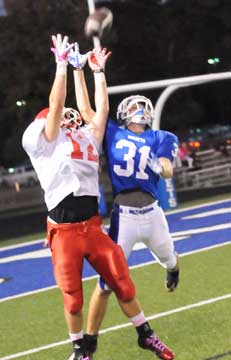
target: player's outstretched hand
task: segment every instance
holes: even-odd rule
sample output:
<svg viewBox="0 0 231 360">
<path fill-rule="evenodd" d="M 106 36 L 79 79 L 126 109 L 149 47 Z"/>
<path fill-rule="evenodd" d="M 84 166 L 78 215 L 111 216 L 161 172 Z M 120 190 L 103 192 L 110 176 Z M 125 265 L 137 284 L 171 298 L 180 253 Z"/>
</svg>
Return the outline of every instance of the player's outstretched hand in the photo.
<svg viewBox="0 0 231 360">
<path fill-rule="evenodd" d="M 91 52 L 90 53 L 88 57 L 88 64 L 92 71 L 99 71 L 104 70 L 105 66 L 107 60 L 111 54 L 111 51 L 107 52 L 107 50 L 106 48 L 102 48 L 98 47 L 100 48 L 96 48 Z"/>
<path fill-rule="evenodd" d="M 52 38 L 53 46 L 51 49 L 51 50 L 54 54 L 55 55 L 56 63 L 68 63 L 67 60 L 69 50 L 75 45 L 73 44 L 68 44 L 68 36 L 64 36 L 62 40 L 62 34 L 58 34 L 55 36 L 56 35 L 52 35 Z"/>
<path fill-rule="evenodd" d="M 83 69 L 87 61 L 88 57 L 88 55 L 91 53 L 89 52 L 85 53 L 87 54 L 80 54 L 79 47 L 79 45 L 76 41 L 74 44 L 74 48 L 73 46 L 68 53 L 68 60 L 69 64 L 71 64 L 74 68 L 79 69 Z"/>
<path fill-rule="evenodd" d="M 163 173 L 163 167 L 160 162 L 160 161 L 156 155 L 152 152 L 151 151 L 150 156 L 147 160 L 147 163 L 151 170 L 155 173 L 159 175 L 162 173 Z"/>
</svg>

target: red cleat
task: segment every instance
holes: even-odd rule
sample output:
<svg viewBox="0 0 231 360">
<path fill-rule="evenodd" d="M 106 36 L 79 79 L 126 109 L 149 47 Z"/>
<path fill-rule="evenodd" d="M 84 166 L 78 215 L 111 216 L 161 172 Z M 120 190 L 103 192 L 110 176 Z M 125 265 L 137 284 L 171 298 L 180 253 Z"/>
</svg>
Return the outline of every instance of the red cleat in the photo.
<svg viewBox="0 0 231 360">
<path fill-rule="evenodd" d="M 156 335 L 152 334 L 151 336 L 146 338 L 140 337 L 138 339 L 138 343 L 141 348 L 150 350 L 156 354 L 160 359 L 165 360 L 172 360 L 174 359 L 174 355 L 173 351 L 162 342 L 160 340 Z"/>
</svg>

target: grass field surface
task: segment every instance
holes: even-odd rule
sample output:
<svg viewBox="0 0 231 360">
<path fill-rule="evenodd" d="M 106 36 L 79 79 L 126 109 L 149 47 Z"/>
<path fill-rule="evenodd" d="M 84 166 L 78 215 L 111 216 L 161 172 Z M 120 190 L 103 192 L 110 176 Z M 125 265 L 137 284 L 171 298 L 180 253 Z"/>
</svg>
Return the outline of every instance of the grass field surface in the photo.
<svg viewBox="0 0 231 360">
<path fill-rule="evenodd" d="M 231 251 L 230 242 L 209 249 L 197 251 L 180 257 L 181 277 L 178 289 L 173 293 L 169 293 L 164 289 L 165 271 L 156 263 L 149 264 L 131 269 L 131 275 L 137 287 L 137 295 L 141 303 L 146 316 L 161 339 L 175 351 L 175 360 L 202 360 L 231 359 L 231 286 L 230 267 Z M 62 301 L 59 289 L 55 288 L 29 295 L 0 302 L 0 360 L 20 359 L 29 360 L 59 360 L 67 359 L 71 349 L 63 313 Z M 114 295 L 112 294 L 107 313 L 102 326 L 98 350 L 93 360 L 124 360 L 157 359 L 153 353 L 138 348 L 136 332 L 130 324 L 128 320 L 121 312 Z M 85 300 L 84 311 L 85 319 L 90 296 L 96 283 L 96 279 L 84 281 L 84 296 Z"/>
</svg>

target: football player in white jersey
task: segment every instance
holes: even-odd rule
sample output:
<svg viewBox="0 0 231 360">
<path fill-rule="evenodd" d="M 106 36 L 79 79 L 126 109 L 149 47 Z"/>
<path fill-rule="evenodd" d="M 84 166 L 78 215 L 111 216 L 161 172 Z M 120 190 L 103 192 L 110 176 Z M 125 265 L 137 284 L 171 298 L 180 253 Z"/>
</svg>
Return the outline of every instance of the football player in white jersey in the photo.
<svg viewBox="0 0 231 360">
<path fill-rule="evenodd" d="M 51 250 L 54 273 L 56 281 L 62 292 L 65 316 L 69 333 L 73 346 L 73 352 L 68 360 L 91 360 L 92 356 L 87 350 L 83 332 L 83 323 L 82 308 L 83 304 L 82 271 L 84 257 L 88 261 L 115 293 L 119 303 L 125 315 L 129 318 L 136 328 L 139 341 L 145 348 L 151 348 L 165 360 L 174 358 L 173 352 L 159 340 L 149 325 L 135 296 L 135 287 L 130 277 L 128 266 L 121 247 L 114 243 L 103 228 L 101 219 L 98 213 L 98 202 L 99 190 L 98 181 L 99 149 L 103 139 L 109 109 L 106 82 L 104 73 L 98 71 L 104 66 L 110 54 L 103 50 L 93 51 L 79 60 L 82 65 L 88 59 L 89 65 L 94 73 L 95 93 L 95 106 L 96 110 L 93 117 L 84 119 L 88 125 L 81 128 L 82 119 L 77 110 L 65 107 L 67 75 L 68 55 L 74 45 L 68 45 L 68 37 L 59 35 L 51 37 L 55 46 L 51 49 L 55 55 L 57 65 L 55 77 L 49 98 L 49 108 L 42 110 L 24 132 L 22 142 L 25 150 L 29 156 L 36 171 L 45 195 L 45 201 L 48 209 L 47 238 Z M 80 70 L 75 70 L 75 80 L 77 85 Z"/>
<path fill-rule="evenodd" d="M 151 127 L 154 115 L 153 105 L 149 99 L 143 96 L 135 95 L 124 99 L 118 106 L 117 120 L 108 119 L 104 141 L 104 150 L 108 160 L 109 174 L 112 184 L 114 199 L 109 233 L 113 240 L 121 246 L 127 259 L 128 258 L 136 242 L 143 242 L 151 251 L 163 267 L 167 270 L 166 287 L 168 291 L 174 291 L 178 284 L 179 278 L 179 267 L 177 255 L 174 250 L 174 246 L 163 210 L 158 205 L 157 185 L 160 175 L 164 178 L 170 178 L 173 174 L 173 167 L 172 162 L 178 148 L 178 138 L 173 134 L 166 131 L 153 131 Z M 93 353 L 97 345 L 97 337 L 100 325 L 104 316 L 110 292 L 110 287 L 101 276 L 90 302 L 86 339 L 88 343 L 89 350 Z M 78 74 L 79 79 L 76 84 L 77 104 L 83 118 L 93 118 L 94 112 L 90 105 L 83 72 L 80 68 Z M 74 59 L 82 56 L 77 49 L 72 49 L 69 61 L 74 67 L 79 67 Z"/>
</svg>

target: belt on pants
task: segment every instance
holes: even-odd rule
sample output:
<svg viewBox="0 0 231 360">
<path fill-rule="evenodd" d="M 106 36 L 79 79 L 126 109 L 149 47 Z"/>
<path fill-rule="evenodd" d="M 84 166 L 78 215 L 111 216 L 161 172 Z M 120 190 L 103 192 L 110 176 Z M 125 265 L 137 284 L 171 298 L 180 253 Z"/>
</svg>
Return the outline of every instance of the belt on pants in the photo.
<svg viewBox="0 0 231 360">
<path fill-rule="evenodd" d="M 150 212 L 155 208 L 156 204 L 156 203 L 147 207 L 141 208 L 134 209 L 136 208 L 134 208 L 132 209 L 128 207 L 122 207 L 117 205 L 119 208 L 119 212 L 122 213 L 126 213 L 136 215 L 145 214 Z"/>
</svg>

